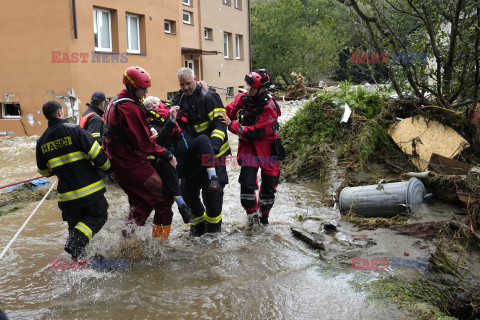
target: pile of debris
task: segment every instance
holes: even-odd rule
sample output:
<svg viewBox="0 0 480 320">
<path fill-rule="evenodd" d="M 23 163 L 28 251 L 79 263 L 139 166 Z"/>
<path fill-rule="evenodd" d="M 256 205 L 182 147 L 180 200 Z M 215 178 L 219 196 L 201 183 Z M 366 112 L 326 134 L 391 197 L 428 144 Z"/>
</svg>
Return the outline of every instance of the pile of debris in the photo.
<svg viewBox="0 0 480 320">
<path fill-rule="evenodd" d="M 309 97 L 309 95 L 306 89 L 305 80 L 304 76 L 300 74 L 295 74 L 297 73 L 293 72 L 291 74 L 294 80 L 294 84 L 287 87 L 287 91 L 285 96 L 284 99 L 288 101 L 289 100 L 300 100 L 305 99 Z"/>
</svg>

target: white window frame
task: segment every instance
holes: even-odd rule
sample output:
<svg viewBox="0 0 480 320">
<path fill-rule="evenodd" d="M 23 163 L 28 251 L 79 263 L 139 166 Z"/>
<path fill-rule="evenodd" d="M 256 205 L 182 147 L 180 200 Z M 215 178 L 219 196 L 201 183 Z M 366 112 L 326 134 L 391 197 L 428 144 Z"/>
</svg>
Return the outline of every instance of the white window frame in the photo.
<svg viewBox="0 0 480 320">
<path fill-rule="evenodd" d="M 231 6 L 231 0 L 222 0 L 222 2 L 223 4 Z"/>
<path fill-rule="evenodd" d="M 242 9 L 242 6 L 239 6 L 239 2 L 241 5 L 241 1 L 243 0 L 234 0 L 234 7 L 238 9 Z"/>
<path fill-rule="evenodd" d="M 191 0 L 182 0 L 182 4 L 189 6 L 191 6 Z"/>
<path fill-rule="evenodd" d="M 192 25 L 192 13 L 188 11 L 183 11 L 182 20 L 183 18 L 183 23 Z M 185 20 L 185 15 L 188 15 L 188 21 Z"/>
<path fill-rule="evenodd" d="M 126 25 L 127 45 L 127 53 L 132 53 L 137 54 L 141 53 L 140 40 L 140 17 L 137 15 L 130 14 L 126 14 Z M 131 49 L 132 45 L 131 41 L 132 41 L 130 26 L 132 18 L 136 18 L 137 20 L 137 45 L 138 49 Z"/>
<path fill-rule="evenodd" d="M 207 40 L 213 40 L 213 29 L 205 27 L 204 30 L 204 38 Z"/>
<path fill-rule="evenodd" d="M 236 58 L 237 60 L 242 59 L 241 50 L 241 46 L 240 39 L 243 37 L 240 35 L 236 35 L 235 38 L 236 54 Z"/>
<path fill-rule="evenodd" d="M 228 59 L 230 58 L 229 45 L 230 47 L 229 38 L 230 33 L 224 32 L 224 57 Z"/>
<path fill-rule="evenodd" d="M 164 25 L 165 33 L 171 34 L 172 32 L 172 25 L 171 21 L 167 20 L 164 20 Z M 168 25 L 168 31 L 166 27 L 166 26 Z"/>
<path fill-rule="evenodd" d="M 97 39 L 98 45 L 101 45 L 101 30 L 98 26 L 99 16 L 102 17 L 102 13 L 104 13 L 104 12 L 108 14 L 109 34 L 109 48 L 104 48 L 95 46 L 95 51 L 110 52 L 112 52 L 112 39 L 111 18 L 111 13 L 109 10 L 105 10 L 96 8 L 93 9 L 94 21 L 94 31 L 97 30 Z"/>
<path fill-rule="evenodd" d="M 194 60 L 192 59 L 187 59 L 186 61 L 185 59 L 184 65 L 186 68 L 190 68 L 190 69 L 194 70 L 195 64 L 194 65 Z"/>
</svg>

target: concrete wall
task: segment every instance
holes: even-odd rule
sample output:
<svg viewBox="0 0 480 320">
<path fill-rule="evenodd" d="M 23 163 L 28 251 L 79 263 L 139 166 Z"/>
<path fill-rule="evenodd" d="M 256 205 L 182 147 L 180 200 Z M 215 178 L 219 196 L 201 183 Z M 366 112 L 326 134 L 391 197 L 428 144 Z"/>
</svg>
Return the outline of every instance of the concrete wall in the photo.
<svg viewBox="0 0 480 320">
<path fill-rule="evenodd" d="M 178 19 L 181 32 L 182 35 L 180 41 L 182 47 L 201 49 L 200 30 L 201 20 L 200 13 L 200 0 L 190 0 L 190 5 L 183 4 L 182 0 L 178 0 L 180 4 L 179 17 Z M 190 12 L 193 20 L 191 24 L 183 23 L 183 12 L 185 11 Z M 207 1 L 203 0 L 203 2 L 209 2 Z"/>
<path fill-rule="evenodd" d="M 180 39 L 181 47 L 183 48 L 196 49 L 201 50 L 202 46 L 201 37 L 201 23 L 200 4 L 201 0 L 189 0 L 190 5 L 186 5 L 181 0 L 180 10 L 179 12 L 180 16 L 179 20 L 182 37 Z M 193 69 L 197 77 L 197 81 L 202 79 L 202 54 L 183 53 L 182 56 L 183 66 L 191 67 L 192 66 L 184 64 L 186 60 L 193 62 Z M 187 11 L 191 13 L 192 23 L 188 24 L 183 22 L 183 11 Z"/>
</svg>

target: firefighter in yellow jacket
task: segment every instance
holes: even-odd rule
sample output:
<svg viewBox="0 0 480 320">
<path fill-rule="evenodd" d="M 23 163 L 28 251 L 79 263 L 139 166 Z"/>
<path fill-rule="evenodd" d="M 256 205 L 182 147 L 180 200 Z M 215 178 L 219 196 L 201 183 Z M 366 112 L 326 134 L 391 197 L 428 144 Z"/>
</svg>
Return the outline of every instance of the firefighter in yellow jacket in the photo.
<svg viewBox="0 0 480 320">
<path fill-rule="evenodd" d="M 37 141 L 36 152 L 37 166 L 40 173 L 47 176 L 54 175 L 58 176 L 58 205 L 62 212 L 62 219 L 68 223 L 69 235 L 64 249 L 75 259 L 83 253 L 85 247 L 93 236 L 100 231 L 107 220 L 107 214 L 108 204 L 104 196 L 105 186 L 97 171 L 96 167 L 106 172 L 110 171 L 110 162 L 106 154 L 96 140 L 86 131 L 78 125 L 68 123 L 64 118 L 63 109 L 59 102 L 52 100 L 44 104 L 42 110 L 44 115 L 48 121 L 48 128 Z"/>
</svg>

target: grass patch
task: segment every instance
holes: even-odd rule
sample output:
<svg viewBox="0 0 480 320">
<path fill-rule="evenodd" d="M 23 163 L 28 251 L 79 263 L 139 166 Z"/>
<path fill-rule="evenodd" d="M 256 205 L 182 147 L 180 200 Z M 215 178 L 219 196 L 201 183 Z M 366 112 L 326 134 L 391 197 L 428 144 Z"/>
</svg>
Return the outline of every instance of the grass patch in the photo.
<svg viewBox="0 0 480 320">
<path fill-rule="evenodd" d="M 21 209 L 23 209 L 23 207 L 17 206 L 10 209 L 6 210 L 0 210 L 0 216 L 17 211 Z"/>
<path fill-rule="evenodd" d="M 357 288 L 370 290 L 372 292 L 367 299 L 378 300 L 385 303 L 392 301 L 399 306 L 406 309 L 411 313 L 420 319 L 457 319 L 448 315 L 448 311 L 452 303 L 455 299 L 450 288 L 427 280 L 411 281 L 394 278 L 385 278 L 366 283 L 357 285 Z"/>
<path fill-rule="evenodd" d="M 397 215 L 391 218 L 380 218 L 382 217 L 374 218 L 368 218 L 356 216 L 352 213 L 346 215 L 342 215 L 342 221 L 352 222 L 359 230 L 373 230 L 382 227 L 403 226 L 408 224 L 409 217 L 402 215 Z"/>
</svg>

